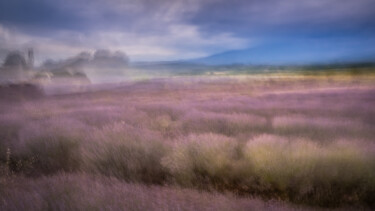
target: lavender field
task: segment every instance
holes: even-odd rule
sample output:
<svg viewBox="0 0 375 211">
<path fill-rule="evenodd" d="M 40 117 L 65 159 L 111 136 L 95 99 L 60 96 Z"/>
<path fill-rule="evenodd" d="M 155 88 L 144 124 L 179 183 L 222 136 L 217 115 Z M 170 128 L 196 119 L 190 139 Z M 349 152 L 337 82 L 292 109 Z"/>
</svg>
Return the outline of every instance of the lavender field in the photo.
<svg viewBox="0 0 375 211">
<path fill-rule="evenodd" d="M 371 76 L 309 76 L 297 75 L 269 76 L 255 76 L 180 77 L 131 81 L 100 89 L 89 89 L 74 93 L 56 94 L 45 94 L 42 88 L 29 88 L 18 90 L 2 87 L 0 106 L 0 210 L 277 210 L 331 208 L 370 209 L 375 207 L 375 78 Z"/>
</svg>

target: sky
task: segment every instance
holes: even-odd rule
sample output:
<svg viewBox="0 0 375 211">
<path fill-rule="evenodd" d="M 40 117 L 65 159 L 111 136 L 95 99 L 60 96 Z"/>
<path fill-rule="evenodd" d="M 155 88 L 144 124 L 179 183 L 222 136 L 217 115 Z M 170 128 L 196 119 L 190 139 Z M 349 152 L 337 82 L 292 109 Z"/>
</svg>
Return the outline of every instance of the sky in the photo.
<svg viewBox="0 0 375 211">
<path fill-rule="evenodd" d="M 370 0 L 0 0 L 0 62 L 10 50 L 21 50 L 31 47 L 35 49 L 36 61 L 40 63 L 47 59 L 62 59 L 85 51 L 92 52 L 96 49 L 106 49 L 125 52 L 129 57 L 131 61 L 161 61 L 199 58 L 226 51 L 248 49 L 264 44 L 268 45 L 274 43 L 314 43 L 318 45 L 333 44 L 350 48 L 354 46 L 364 51 L 371 51 L 375 45 L 375 0 Z"/>
</svg>

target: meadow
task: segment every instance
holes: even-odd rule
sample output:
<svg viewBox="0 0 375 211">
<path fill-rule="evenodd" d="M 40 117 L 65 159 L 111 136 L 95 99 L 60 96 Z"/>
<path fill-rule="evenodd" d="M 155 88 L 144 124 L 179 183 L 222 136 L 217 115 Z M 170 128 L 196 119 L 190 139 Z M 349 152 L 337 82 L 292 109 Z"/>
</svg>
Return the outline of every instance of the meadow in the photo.
<svg viewBox="0 0 375 211">
<path fill-rule="evenodd" d="M 375 78 L 370 75 L 276 75 L 224 76 L 187 76 L 131 81 L 102 89 L 57 95 L 39 95 L 30 97 L 22 92 L 14 92 L 12 97 L 0 102 L 0 210 L 7 210 L 277 210 L 330 208 L 363 209 L 375 209 Z"/>
</svg>

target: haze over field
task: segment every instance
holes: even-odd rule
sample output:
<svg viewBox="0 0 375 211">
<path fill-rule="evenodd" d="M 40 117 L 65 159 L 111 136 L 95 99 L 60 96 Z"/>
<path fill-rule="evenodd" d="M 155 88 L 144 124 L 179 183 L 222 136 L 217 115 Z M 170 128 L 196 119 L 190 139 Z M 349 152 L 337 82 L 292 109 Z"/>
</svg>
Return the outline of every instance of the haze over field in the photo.
<svg viewBox="0 0 375 211">
<path fill-rule="evenodd" d="M 375 0 L 101 0 L 0 0 L 0 210 L 314 210 L 319 209 L 372 210 L 375 206 Z"/>
</svg>

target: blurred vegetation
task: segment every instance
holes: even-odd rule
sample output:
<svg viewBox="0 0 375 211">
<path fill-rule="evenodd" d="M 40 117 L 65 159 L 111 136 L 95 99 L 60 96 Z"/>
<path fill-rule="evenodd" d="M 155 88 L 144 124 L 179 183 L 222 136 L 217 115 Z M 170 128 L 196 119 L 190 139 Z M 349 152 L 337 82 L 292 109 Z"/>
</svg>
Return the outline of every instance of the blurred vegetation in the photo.
<svg viewBox="0 0 375 211">
<path fill-rule="evenodd" d="M 0 119 L 0 199 L 5 198 L 11 189 L 22 190 L 8 181 L 17 181 L 24 177 L 29 185 L 45 177 L 49 184 L 56 186 L 60 180 L 56 175 L 69 175 L 82 174 L 86 177 L 115 178 L 120 181 L 142 184 L 193 188 L 214 192 L 228 192 L 241 196 L 259 196 L 265 199 L 273 199 L 324 207 L 356 206 L 374 208 L 375 194 L 375 147 L 374 143 L 375 89 L 370 83 L 363 84 L 337 80 L 334 75 L 332 82 L 322 83 L 320 79 L 273 78 L 261 80 L 248 79 L 244 80 L 228 79 L 224 80 L 172 81 L 153 80 L 140 82 L 108 91 L 93 92 L 76 95 L 53 96 L 17 103 L 1 102 Z M 69 201 L 79 201 L 79 196 L 73 192 L 83 188 L 78 184 L 64 193 L 64 184 L 59 184 L 63 188 L 50 192 L 35 186 L 36 191 L 47 192 L 48 207 L 54 209 L 61 194 Z"/>
</svg>

